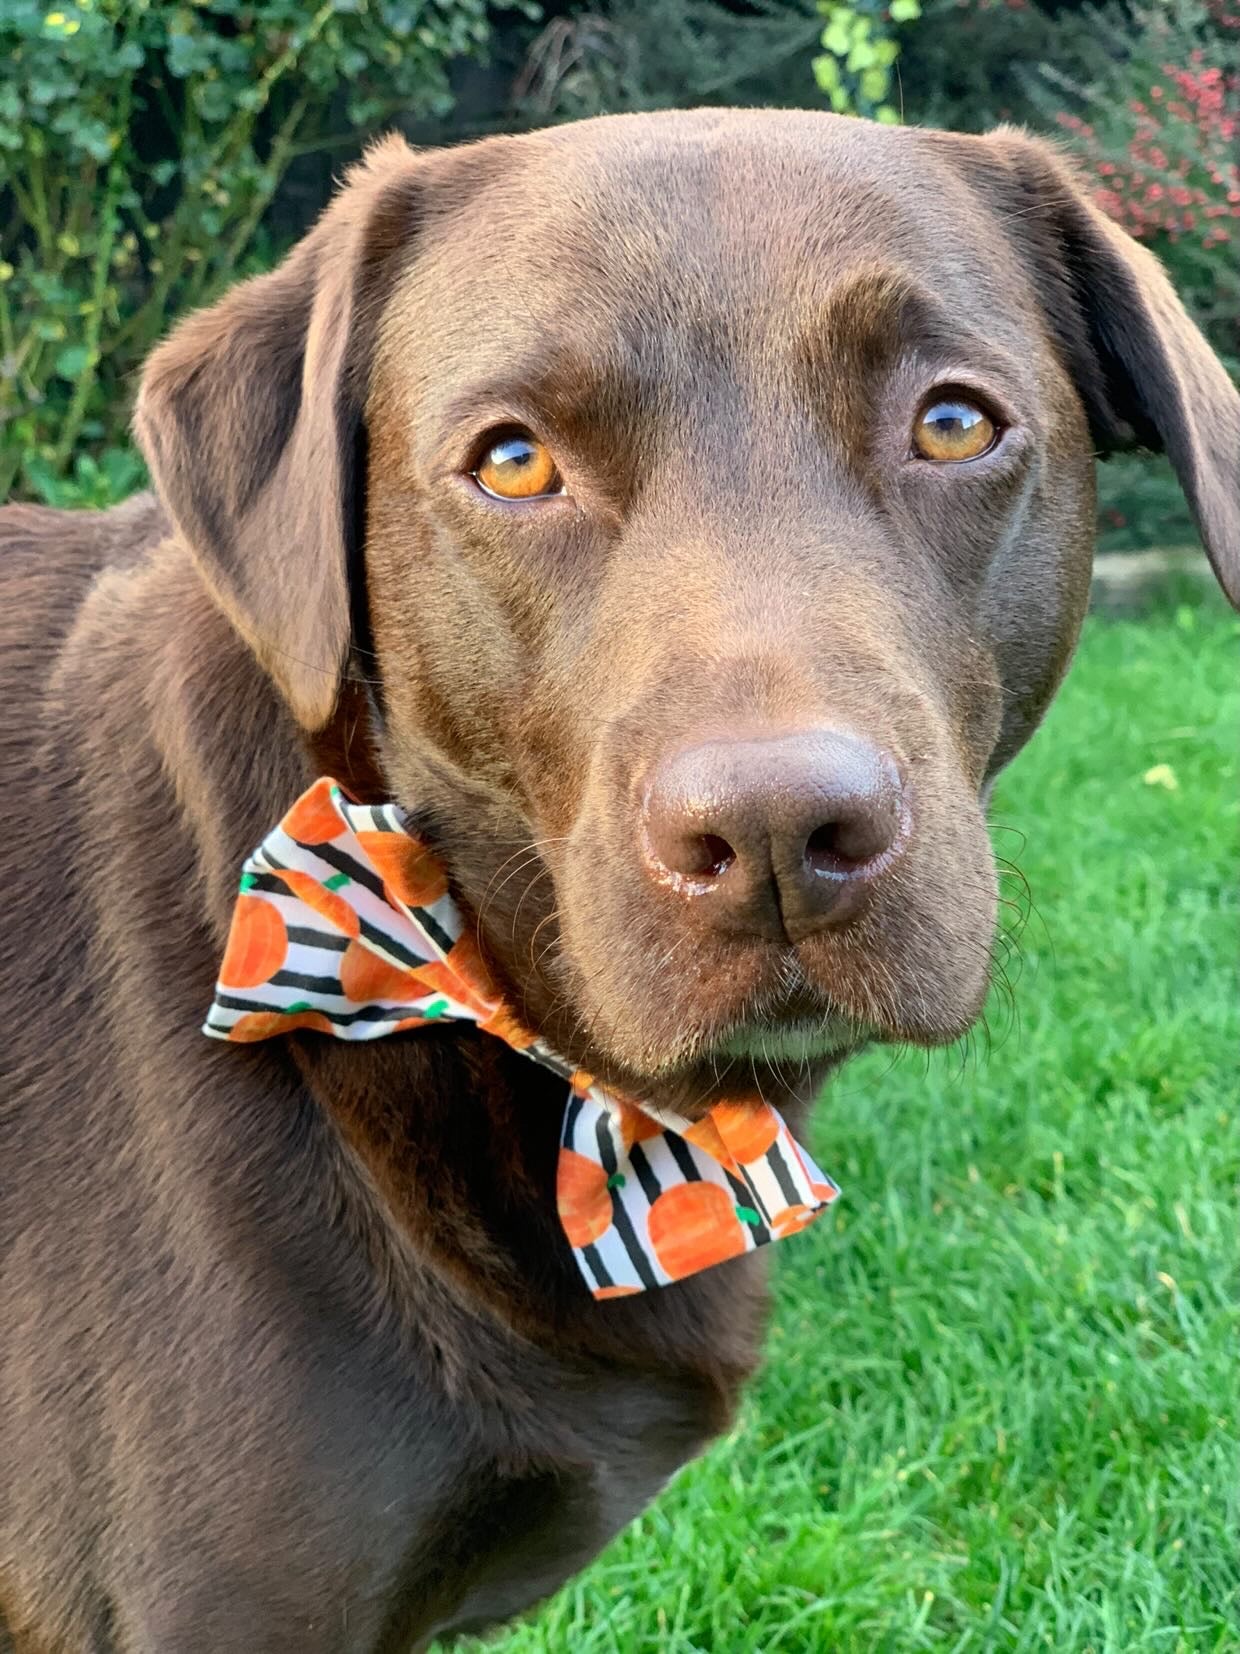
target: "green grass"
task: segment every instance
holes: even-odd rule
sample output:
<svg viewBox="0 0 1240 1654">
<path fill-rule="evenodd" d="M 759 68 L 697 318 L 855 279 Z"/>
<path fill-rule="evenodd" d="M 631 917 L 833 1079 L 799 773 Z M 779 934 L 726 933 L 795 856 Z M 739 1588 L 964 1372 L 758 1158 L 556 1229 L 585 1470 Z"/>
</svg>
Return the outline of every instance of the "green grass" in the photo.
<svg viewBox="0 0 1240 1654">
<path fill-rule="evenodd" d="M 998 994 L 990 1015 L 994 1043 L 929 1058 L 872 1053 L 845 1070 L 818 1108 L 813 1147 L 845 1189 L 834 1215 L 779 1249 L 776 1311 L 765 1362 L 733 1433 L 677 1480 L 651 1510 L 538 1614 L 492 1643 L 505 1654 L 658 1654 L 945 1650 L 1166 1651 L 1240 1650 L 1237 1406 L 1237 904 L 1240 695 L 1234 618 L 1187 608 L 1140 623 L 1092 622 L 1060 703 L 996 792 L 996 847 L 1028 876 L 1034 909 L 1020 940 L 1015 1021 Z"/>
</svg>

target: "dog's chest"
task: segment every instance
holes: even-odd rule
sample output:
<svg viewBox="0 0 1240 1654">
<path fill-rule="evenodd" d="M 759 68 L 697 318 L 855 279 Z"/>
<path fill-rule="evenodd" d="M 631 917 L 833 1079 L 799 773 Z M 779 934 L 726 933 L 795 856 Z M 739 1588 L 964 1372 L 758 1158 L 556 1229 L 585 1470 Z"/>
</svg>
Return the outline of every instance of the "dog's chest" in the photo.
<svg viewBox="0 0 1240 1654">
<path fill-rule="evenodd" d="M 402 1425 L 377 1406 L 345 1427 L 347 1453 L 329 1453 L 335 1467 L 319 1485 L 319 1510 L 330 1514 L 304 1531 L 298 1598 L 317 1602 L 299 1648 L 371 1654 L 412 1654 L 438 1639 L 483 1631 L 540 1601 L 580 1569 L 654 1498 L 671 1475 L 702 1447 L 710 1432 L 698 1386 L 621 1377 L 582 1385 L 582 1375 L 565 1370 L 563 1387 L 542 1392 L 550 1420 L 497 1415 L 482 1425 L 504 1441 L 479 1439 L 477 1414 L 466 1425 L 429 1396 L 409 1400 L 423 1415 Z M 321 1447 L 308 1453 L 302 1474 L 313 1483 L 322 1464 Z M 288 1562 L 272 1560 L 268 1575 Z"/>
<path fill-rule="evenodd" d="M 461 1570 L 464 1594 L 427 1632 L 428 1636 L 480 1631 L 511 1617 L 549 1594 L 585 1565 L 657 1495 L 669 1478 L 704 1445 L 703 1421 L 692 1394 L 635 1397 L 625 1384 L 604 1388 L 597 1397 L 599 1431 L 594 1459 L 587 1463 L 548 1463 L 514 1475 L 495 1463 L 481 1468 L 466 1507 L 475 1555 Z M 453 1522 L 450 1509 L 439 1529 L 446 1534 Z"/>
</svg>

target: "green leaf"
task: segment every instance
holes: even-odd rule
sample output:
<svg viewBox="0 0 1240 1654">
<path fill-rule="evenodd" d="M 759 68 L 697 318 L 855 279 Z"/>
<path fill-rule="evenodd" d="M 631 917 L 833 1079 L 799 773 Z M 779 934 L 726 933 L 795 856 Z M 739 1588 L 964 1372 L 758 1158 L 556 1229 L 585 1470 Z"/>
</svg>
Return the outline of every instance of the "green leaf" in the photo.
<svg viewBox="0 0 1240 1654">
<path fill-rule="evenodd" d="M 45 503 L 56 507 L 68 502 L 65 495 L 66 483 L 53 469 L 49 461 L 37 454 L 30 454 L 25 459 L 23 468 L 25 481 L 30 490 Z"/>
<path fill-rule="evenodd" d="M 922 14 L 919 0 L 890 0 L 889 13 L 892 20 L 899 23 L 911 21 L 919 18 Z"/>
<path fill-rule="evenodd" d="M 56 374 L 71 382 L 76 382 L 90 365 L 92 354 L 88 346 L 77 344 L 67 346 L 57 353 L 54 365 Z"/>
<path fill-rule="evenodd" d="M 812 67 L 817 85 L 822 92 L 828 93 L 840 85 L 840 71 L 837 59 L 830 55 L 820 55 L 813 60 Z"/>
</svg>

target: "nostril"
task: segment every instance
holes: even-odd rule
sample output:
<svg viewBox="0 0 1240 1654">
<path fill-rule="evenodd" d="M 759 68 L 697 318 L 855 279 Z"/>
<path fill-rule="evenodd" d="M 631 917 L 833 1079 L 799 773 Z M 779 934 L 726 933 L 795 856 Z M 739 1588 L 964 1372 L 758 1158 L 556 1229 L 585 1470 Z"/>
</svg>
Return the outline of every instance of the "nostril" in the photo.
<svg viewBox="0 0 1240 1654">
<path fill-rule="evenodd" d="M 736 852 L 726 839 L 714 834 L 702 834 L 695 841 L 695 865 L 691 871 L 697 876 L 719 877 L 736 861 Z"/>
<path fill-rule="evenodd" d="M 812 873 L 841 875 L 851 873 L 888 852 L 900 836 L 901 815 L 899 794 L 894 790 L 883 789 L 872 796 L 840 808 L 834 820 L 822 823 L 811 832 L 805 842 L 804 863 Z"/>
<path fill-rule="evenodd" d="M 842 845 L 843 833 L 841 823 L 830 823 L 816 828 L 807 841 L 805 848 L 805 859 L 812 872 L 825 874 L 845 872 L 855 865 L 858 858 L 849 855 Z"/>
</svg>

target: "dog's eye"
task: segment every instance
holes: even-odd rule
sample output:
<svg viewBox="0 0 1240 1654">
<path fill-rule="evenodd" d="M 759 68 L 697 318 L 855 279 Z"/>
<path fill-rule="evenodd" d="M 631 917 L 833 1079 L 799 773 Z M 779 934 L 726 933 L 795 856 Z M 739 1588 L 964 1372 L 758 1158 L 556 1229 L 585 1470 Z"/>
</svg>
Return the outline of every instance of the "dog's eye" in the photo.
<svg viewBox="0 0 1240 1654">
<path fill-rule="evenodd" d="M 979 407 L 962 399 L 947 397 L 934 402 L 921 413 L 913 431 L 913 446 L 916 454 L 925 459 L 941 463 L 961 462 L 977 458 L 988 451 L 997 440 L 998 430 L 993 420 Z"/>
<path fill-rule="evenodd" d="M 530 499 L 562 492 L 562 483 L 553 458 L 548 449 L 534 437 L 514 433 L 493 443 L 483 454 L 472 474 L 479 485 L 486 493 L 496 498 L 517 500 Z"/>
</svg>

